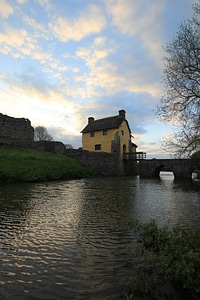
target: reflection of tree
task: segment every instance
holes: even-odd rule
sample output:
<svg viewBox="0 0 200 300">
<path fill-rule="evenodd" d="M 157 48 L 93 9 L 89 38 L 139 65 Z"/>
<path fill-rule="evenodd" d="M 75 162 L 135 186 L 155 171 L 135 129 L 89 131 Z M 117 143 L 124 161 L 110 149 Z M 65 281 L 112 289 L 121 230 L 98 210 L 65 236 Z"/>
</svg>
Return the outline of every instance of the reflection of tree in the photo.
<svg viewBox="0 0 200 300">
<path fill-rule="evenodd" d="M 181 191 L 188 192 L 188 193 L 196 191 L 199 192 L 200 188 L 200 181 L 198 180 L 185 179 L 183 180 L 176 179 L 174 180 L 175 186 L 176 189 L 180 189 Z"/>
</svg>

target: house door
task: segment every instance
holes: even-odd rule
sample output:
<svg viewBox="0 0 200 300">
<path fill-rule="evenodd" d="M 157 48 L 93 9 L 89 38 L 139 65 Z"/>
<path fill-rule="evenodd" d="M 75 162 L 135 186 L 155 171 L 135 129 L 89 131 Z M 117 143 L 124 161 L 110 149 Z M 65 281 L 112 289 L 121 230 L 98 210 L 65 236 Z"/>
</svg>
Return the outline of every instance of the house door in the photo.
<svg viewBox="0 0 200 300">
<path fill-rule="evenodd" d="M 126 149 L 126 145 L 124 143 L 123 148 L 123 158 L 125 158 Z"/>
</svg>

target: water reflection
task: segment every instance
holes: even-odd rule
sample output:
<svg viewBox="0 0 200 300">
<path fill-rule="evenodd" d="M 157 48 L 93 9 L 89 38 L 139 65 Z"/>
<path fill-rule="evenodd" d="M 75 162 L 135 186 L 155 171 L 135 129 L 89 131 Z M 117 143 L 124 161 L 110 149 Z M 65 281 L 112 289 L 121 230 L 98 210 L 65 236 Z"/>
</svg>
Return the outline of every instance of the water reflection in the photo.
<svg viewBox="0 0 200 300">
<path fill-rule="evenodd" d="M 162 172 L 160 178 L 161 179 L 152 179 L 140 180 L 141 182 L 140 190 L 142 191 L 140 201 L 140 206 L 137 211 L 136 216 L 138 215 L 141 221 L 148 221 L 152 218 L 157 220 L 160 225 L 163 225 L 167 223 L 172 226 L 180 220 L 191 229 L 200 229 L 199 215 L 200 205 L 200 180 L 183 179 L 185 180 L 174 179 L 173 173 L 169 172 Z"/>
<path fill-rule="evenodd" d="M 127 228 L 127 220 L 131 213 L 130 188 L 129 181 L 123 181 L 119 178 L 108 178 L 105 180 L 99 178 L 86 183 L 83 189 L 82 200 L 82 206 L 77 231 L 77 246 L 79 250 L 80 260 L 77 267 L 79 276 L 84 280 L 84 292 L 90 291 L 90 297 L 93 290 L 95 290 L 96 298 L 98 294 L 102 296 L 102 287 L 109 295 L 111 288 L 113 293 L 116 288 L 116 272 L 126 264 L 122 255 L 125 251 L 125 246 L 128 242 L 130 238 Z M 116 250 L 121 253 L 121 256 L 116 256 L 114 253 Z M 91 190 L 91 186 L 95 186 L 95 188 Z M 88 270 L 93 270 L 88 273 Z M 115 280 L 112 279 L 114 275 Z"/>
<path fill-rule="evenodd" d="M 123 274 L 125 261 L 125 249 L 131 238 L 130 232 L 127 223 L 130 218 L 137 218 L 144 222 L 156 218 L 160 225 L 165 224 L 169 219 L 172 225 L 180 218 L 192 228 L 200 229 L 199 219 L 200 207 L 200 191 L 198 182 L 191 181 L 177 181 L 172 178 L 163 175 L 160 179 L 142 179 L 138 177 L 132 178 L 102 178 L 35 184 L 0 185 L 0 299 L 101 299 L 109 295 L 118 296 L 120 288 L 119 281 Z"/>
</svg>

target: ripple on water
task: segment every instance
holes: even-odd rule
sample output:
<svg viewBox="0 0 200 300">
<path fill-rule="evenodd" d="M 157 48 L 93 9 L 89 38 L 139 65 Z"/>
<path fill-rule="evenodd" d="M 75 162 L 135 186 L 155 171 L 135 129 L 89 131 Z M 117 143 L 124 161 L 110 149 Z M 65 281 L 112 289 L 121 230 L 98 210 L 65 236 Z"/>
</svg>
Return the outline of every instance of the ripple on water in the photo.
<svg viewBox="0 0 200 300">
<path fill-rule="evenodd" d="M 125 266 L 126 262 L 126 247 L 130 240 L 130 233 L 127 227 L 127 220 L 133 216 L 145 221 L 153 217 L 161 223 L 171 218 L 174 223 L 181 216 L 188 220 L 188 210 L 192 215 L 192 221 L 196 222 L 200 212 L 199 191 L 194 190 L 190 192 L 184 190 L 181 184 L 164 180 L 156 181 L 141 181 L 129 178 L 99 178 L 95 179 L 41 184 L 12 185 L 1 187 L 0 203 L 0 299 L 18 300 L 35 299 L 99 299 L 110 295 L 115 296 L 119 295 L 121 275 L 126 272 Z M 190 199 L 190 206 L 187 200 Z"/>
</svg>

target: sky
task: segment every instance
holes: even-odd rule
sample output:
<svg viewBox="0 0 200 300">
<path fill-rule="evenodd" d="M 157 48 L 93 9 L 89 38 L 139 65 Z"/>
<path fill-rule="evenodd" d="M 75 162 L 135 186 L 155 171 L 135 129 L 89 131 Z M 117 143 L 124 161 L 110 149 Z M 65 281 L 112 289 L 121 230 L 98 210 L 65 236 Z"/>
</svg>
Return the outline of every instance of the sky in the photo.
<svg viewBox="0 0 200 300">
<path fill-rule="evenodd" d="M 0 113 L 13 117 L 21 117 L 29 119 L 33 127 L 44 126 L 56 141 L 60 141 L 78 148 L 82 146 L 81 131 L 87 125 L 88 117 L 101 118 L 117 115 L 119 110 L 124 109 L 134 138 L 133 142 L 138 146 L 137 151 L 147 152 L 147 158 L 170 158 L 170 153 L 164 152 L 161 147 L 161 140 L 167 135 L 173 131 L 169 124 L 164 124 L 159 121 L 155 112 L 163 94 L 163 58 L 166 54 L 162 47 L 173 40 L 180 24 L 193 16 L 192 4 L 196 2 L 192 0 L 0 0 Z"/>
</svg>

